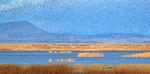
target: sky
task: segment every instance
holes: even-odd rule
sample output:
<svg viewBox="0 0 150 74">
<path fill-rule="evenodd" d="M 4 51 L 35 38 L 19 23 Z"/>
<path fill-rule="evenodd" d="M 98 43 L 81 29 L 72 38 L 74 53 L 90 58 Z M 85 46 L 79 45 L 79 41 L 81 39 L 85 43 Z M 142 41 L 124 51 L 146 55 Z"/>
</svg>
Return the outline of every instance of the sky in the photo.
<svg viewBox="0 0 150 74">
<path fill-rule="evenodd" d="M 51 33 L 67 33 L 83 35 L 93 35 L 97 34 L 114 33 L 133 33 L 145 35 L 150 36 L 150 0 L 0 0 L 0 23 L 2 23 L 12 21 L 27 21 L 44 30 Z"/>
</svg>

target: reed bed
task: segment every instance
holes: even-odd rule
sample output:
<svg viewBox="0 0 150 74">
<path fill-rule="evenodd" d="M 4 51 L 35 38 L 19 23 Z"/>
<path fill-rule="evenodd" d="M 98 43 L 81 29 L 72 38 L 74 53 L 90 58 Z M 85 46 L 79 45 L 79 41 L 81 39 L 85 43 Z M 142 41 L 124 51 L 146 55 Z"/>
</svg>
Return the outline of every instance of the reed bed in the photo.
<svg viewBox="0 0 150 74">
<path fill-rule="evenodd" d="M 127 58 L 150 58 L 150 52 L 143 52 L 145 53 L 140 53 L 127 55 L 122 56 L 122 57 Z"/>
<path fill-rule="evenodd" d="M 51 54 L 51 51 L 144 51 L 142 50 L 147 51 L 149 51 L 150 49 L 150 44 L 89 44 L 91 43 L 87 44 L 82 44 L 78 43 L 72 44 L 63 44 L 65 43 L 59 44 L 60 43 L 55 44 L 41 43 L 32 43 L 34 44 L 30 43 L 26 44 L 25 43 L 11 44 L 13 43 L 7 44 L 8 43 L 4 44 L 1 43 L 0 46 L 0 51 L 50 51 Z"/>
<path fill-rule="evenodd" d="M 116 66 L 110 65 L 106 66 L 98 64 L 90 65 L 23 65 L 7 64 L 1 64 L 0 67 L 0 74 L 150 74 L 150 65 L 140 64 L 132 64 L 118 65 L 114 65 Z"/>
</svg>

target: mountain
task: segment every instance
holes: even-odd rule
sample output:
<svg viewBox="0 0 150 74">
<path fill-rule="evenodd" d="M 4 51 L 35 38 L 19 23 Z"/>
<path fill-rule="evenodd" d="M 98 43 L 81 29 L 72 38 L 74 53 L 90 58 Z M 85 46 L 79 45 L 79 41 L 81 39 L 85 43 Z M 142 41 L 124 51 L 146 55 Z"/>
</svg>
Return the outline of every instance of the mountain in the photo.
<svg viewBox="0 0 150 74">
<path fill-rule="evenodd" d="M 36 26 L 26 21 L 14 21 L 16 22 L 12 22 L 2 23 L 0 25 L 0 43 L 24 43 L 28 42 L 29 43 L 40 43 L 40 42 L 44 43 L 42 42 L 47 43 L 52 43 L 57 42 L 62 43 L 66 42 L 64 43 L 68 42 L 66 43 L 71 42 L 75 42 L 75 40 L 73 40 L 73 37 L 77 37 L 75 35 L 67 34 L 63 34 L 49 33 L 36 27 Z"/>
<path fill-rule="evenodd" d="M 19 21 L 15 22 L 11 22 L 0 24 L 0 38 L 15 38 L 19 37 L 24 38 L 35 37 L 41 35 L 47 35 L 48 33 L 44 31 L 39 29 L 30 23 L 29 23 L 25 21 Z"/>
<path fill-rule="evenodd" d="M 67 34 L 63 34 L 49 33 L 45 31 L 38 28 L 32 24 L 26 21 L 15 21 L 17 22 L 13 22 L 1 23 L 0 26 L 0 43 L 19 43 L 26 43 L 24 42 L 33 43 L 51 43 L 150 43 L 150 37 L 142 35 L 129 33 L 111 33 L 107 34 L 91 35 L 79 35 Z"/>
<path fill-rule="evenodd" d="M 32 24 L 26 21 L 15 21 L 17 22 L 12 22 L 4 23 L 0 24 L 0 42 L 34 42 L 47 41 L 48 39 L 52 39 L 53 34 L 49 34 L 49 33 L 38 28 Z"/>
</svg>

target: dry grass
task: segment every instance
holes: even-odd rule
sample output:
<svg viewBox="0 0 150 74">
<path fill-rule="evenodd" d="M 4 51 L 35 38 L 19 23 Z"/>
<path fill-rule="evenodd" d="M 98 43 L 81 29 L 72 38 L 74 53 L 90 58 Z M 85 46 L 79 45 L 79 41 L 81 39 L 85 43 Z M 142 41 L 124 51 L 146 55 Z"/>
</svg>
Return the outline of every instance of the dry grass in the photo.
<svg viewBox="0 0 150 74">
<path fill-rule="evenodd" d="M 53 50 L 58 51 L 56 50 L 61 51 L 59 50 L 64 51 L 137 51 L 150 50 L 150 44 L 46 44 L 42 43 L 44 44 L 0 44 L 0 50 L 8 50 L 17 51 L 15 50 L 20 51 L 18 50 L 23 51 L 51 51 Z"/>
<path fill-rule="evenodd" d="M 102 53 L 96 52 L 92 53 L 88 52 L 80 52 L 77 56 L 77 57 L 82 58 L 86 58 L 99 57 L 104 57 L 104 54 Z"/>
<path fill-rule="evenodd" d="M 150 58 L 150 52 L 143 52 L 145 53 L 141 53 L 129 55 L 125 55 L 122 57 L 129 58 Z"/>
<path fill-rule="evenodd" d="M 26 66 L 20 65 L 6 64 L 2 64 L 4 65 L 0 65 L 0 74 L 150 74 L 150 65 L 138 64 L 130 64 L 113 66 L 112 65 L 110 66 L 98 65 L 100 64 L 91 65 L 85 66 L 87 65 L 76 65 L 72 66 L 68 65 L 30 65 Z M 105 68 L 110 68 L 111 66 L 112 70 L 108 70 Z"/>
<path fill-rule="evenodd" d="M 100 71 L 104 70 L 105 66 L 104 68 L 104 65 L 99 64 L 87 65 L 83 65 L 77 64 L 73 66 L 74 69 L 80 71 Z"/>
<path fill-rule="evenodd" d="M 73 68 L 71 66 L 63 65 L 32 65 L 28 66 L 14 65 L 0 65 L 0 74 L 75 74 L 73 72 Z"/>
<path fill-rule="evenodd" d="M 69 63 L 74 62 L 74 59 L 70 58 L 66 59 L 57 59 L 56 62 L 60 62 Z"/>
</svg>

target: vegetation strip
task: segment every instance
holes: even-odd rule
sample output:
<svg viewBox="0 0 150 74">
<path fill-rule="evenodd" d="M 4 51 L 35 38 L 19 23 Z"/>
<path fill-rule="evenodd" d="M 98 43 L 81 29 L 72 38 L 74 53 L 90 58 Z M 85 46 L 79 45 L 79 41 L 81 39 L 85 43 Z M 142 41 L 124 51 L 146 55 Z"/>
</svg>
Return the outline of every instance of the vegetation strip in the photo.
<svg viewBox="0 0 150 74">
<path fill-rule="evenodd" d="M 51 54 L 51 51 L 70 51 L 66 53 L 71 53 L 71 51 L 149 51 L 150 49 L 150 44 L 47 44 L 45 43 L 41 44 L 43 43 L 37 44 L 39 43 L 35 44 L 30 44 L 32 43 L 28 44 L 0 44 L 0 50 L 3 51 L 50 51 Z"/>
<path fill-rule="evenodd" d="M 114 65 L 108 65 L 106 66 L 98 64 L 88 65 L 24 65 L 8 64 L 1 64 L 0 67 L 0 74 L 150 74 L 150 65 L 148 64 L 149 65 L 143 64 L 128 64 L 118 65 L 112 66 Z"/>
</svg>

